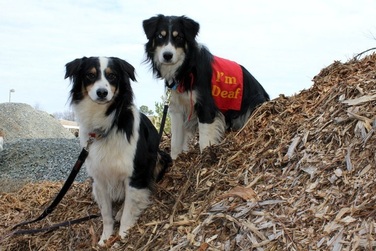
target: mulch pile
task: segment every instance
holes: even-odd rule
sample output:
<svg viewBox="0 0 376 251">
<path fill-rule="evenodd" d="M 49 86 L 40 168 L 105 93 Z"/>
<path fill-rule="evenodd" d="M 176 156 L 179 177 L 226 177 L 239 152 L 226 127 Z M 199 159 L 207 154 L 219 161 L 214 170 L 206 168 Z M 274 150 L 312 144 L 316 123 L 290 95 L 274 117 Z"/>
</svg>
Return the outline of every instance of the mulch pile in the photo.
<svg viewBox="0 0 376 251">
<path fill-rule="evenodd" d="M 360 59 L 353 59 L 345 63 L 335 62 L 320 72 L 313 80 L 314 84 L 311 88 L 291 97 L 281 96 L 259 107 L 241 131 L 229 133 L 220 145 L 206 149 L 203 154 L 199 154 L 197 145 L 192 146 L 192 150 L 180 156 L 162 181 L 158 184 L 152 205 L 145 211 L 126 239 L 120 241 L 114 236 L 112 250 L 334 250 L 376 250 L 376 53 Z M 106 250 L 95 246 L 101 232 L 101 220 L 96 219 L 50 232 L 23 236 L 6 236 L 14 224 L 38 216 L 60 189 L 61 183 L 45 182 L 26 186 L 16 193 L 0 194 L 0 250 Z M 44 220 L 30 227 L 40 227 L 100 212 L 91 197 L 90 181 L 75 184 L 54 212 Z"/>
</svg>

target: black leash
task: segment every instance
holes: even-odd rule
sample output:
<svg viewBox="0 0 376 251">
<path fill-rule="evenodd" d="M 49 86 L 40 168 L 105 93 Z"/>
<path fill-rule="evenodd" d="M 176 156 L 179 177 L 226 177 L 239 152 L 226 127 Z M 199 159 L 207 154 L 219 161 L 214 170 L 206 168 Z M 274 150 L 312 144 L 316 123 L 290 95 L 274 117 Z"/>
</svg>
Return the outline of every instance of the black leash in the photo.
<svg viewBox="0 0 376 251">
<path fill-rule="evenodd" d="M 167 115 L 168 107 L 168 106 L 166 103 L 164 106 L 162 119 L 161 121 L 159 135 L 159 142 L 161 142 L 164 129 Z"/>
<path fill-rule="evenodd" d="M 57 229 L 61 227 L 68 226 L 86 221 L 95 218 L 99 217 L 99 215 L 88 215 L 90 216 L 83 217 L 78 219 L 66 221 L 61 223 L 55 224 L 51 226 L 37 229 L 24 229 L 16 230 L 0 238 L 0 243 L 4 240 L 10 237 L 15 235 L 34 234 L 42 232 L 49 232 Z M 25 225 L 23 224 L 18 224 L 17 226 L 13 227 L 13 229 L 18 226 Z M 24 224 L 27 224 L 35 221 L 31 221 L 26 223 Z"/>
<path fill-rule="evenodd" d="M 14 231 L 0 238 L 0 242 L 6 238 L 10 237 L 14 235 L 27 234 L 31 234 L 48 231 L 54 230 L 60 227 L 74 224 L 82 222 L 91 219 L 99 217 L 99 215 L 90 215 L 79 219 L 68 221 L 43 228 L 37 229 L 28 229 L 15 230 L 15 229 L 21 226 L 39 221 L 43 219 L 52 212 L 62 199 L 67 192 L 71 186 L 87 157 L 89 152 L 88 151 L 89 147 L 96 137 L 95 133 L 89 134 L 89 138 L 86 149 L 84 146 L 79 156 L 68 177 L 63 186 L 55 198 L 49 206 L 44 210 L 40 216 L 33 220 L 27 221 L 22 222 L 16 225 L 11 229 L 16 231 Z"/>
<path fill-rule="evenodd" d="M 71 171 L 71 172 L 60 191 L 50 205 L 44 210 L 40 216 L 33 220 L 21 222 L 13 227 L 12 230 L 21 226 L 39 221 L 43 219 L 52 212 L 62 199 L 70 187 L 84 162 L 88 154 L 87 149 L 83 148 L 74 166 Z"/>
<path fill-rule="evenodd" d="M 162 118 L 160 126 L 159 135 L 159 142 L 161 142 L 163 133 L 164 131 L 165 124 L 168 110 L 170 99 L 170 94 L 171 92 L 169 88 L 166 93 L 166 97 L 164 102 L 164 106 Z M 167 86 L 167 83 L 166 84 Z"/>
</svg>

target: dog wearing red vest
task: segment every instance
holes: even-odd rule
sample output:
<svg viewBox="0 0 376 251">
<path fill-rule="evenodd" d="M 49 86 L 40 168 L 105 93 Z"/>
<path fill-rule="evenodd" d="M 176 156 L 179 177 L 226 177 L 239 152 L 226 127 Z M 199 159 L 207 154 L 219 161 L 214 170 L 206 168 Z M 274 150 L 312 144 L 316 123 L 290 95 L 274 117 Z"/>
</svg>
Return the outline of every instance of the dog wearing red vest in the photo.
<svg viewBox="0 0 376 251">
<path fill-rule="evenodd" d="M 262 103 L 269 100 L 269 95 L 255 78 L 242 66 L 232 61 L 212 55 L 208 49 L 196 41 L 196 37 L 199 31 L 199 23 L 185 16 L 165 16 L 160 14 L 143 21 L 143 28 L 148 40 L 145 45 L 146 61 L 150 63 L 154 74 L 158 78 L 165 80 L 166 87 L 171 89 L 171 96 L 169 112 L 171 117 L 171 155 L 174 160 L 183 151 L 188 150 L 188 144 L 198 126 L 199 142 L 201 152 L 206 147 L 220 142 L 226 130 L 238 130 L 244 125 L 255 108 Z"/>
</svg>

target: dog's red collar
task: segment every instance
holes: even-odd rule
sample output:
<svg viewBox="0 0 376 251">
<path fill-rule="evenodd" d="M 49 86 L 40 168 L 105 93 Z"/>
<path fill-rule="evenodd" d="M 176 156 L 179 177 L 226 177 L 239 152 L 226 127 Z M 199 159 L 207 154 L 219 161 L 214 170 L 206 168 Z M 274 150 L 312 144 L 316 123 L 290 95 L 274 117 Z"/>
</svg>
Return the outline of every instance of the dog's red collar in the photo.
<svg viewBox="0 0 376 251">
<path fill-rule="evenodd" d="M 107 136 L 107 132 L 103 131 L 105 130 L 98 129 L 94 129 L 94 130 L 88 133 L 89 137 L 90 137 L 94 139 L 98 139 L 103 138 Z"/>
<path fill-rule="evenodd" d="M 96 133 L 92 132 L 87 134 L 90 136 L 88 137 L 92 138 L 96 138 L 97 134 L 96 136 Z"/>
<path fill-rule="evenodd" d="M 97 140 L 103 138 L 108 134 L 106 133 L 105 132 L 98 129 L 96 129 L 93 131 L 88 133 L 89 139 L 87 141 L 87 145 L 85 149 L 88 151 L 89 147 L 94 141 L 95 140 Z"/>
</svg>

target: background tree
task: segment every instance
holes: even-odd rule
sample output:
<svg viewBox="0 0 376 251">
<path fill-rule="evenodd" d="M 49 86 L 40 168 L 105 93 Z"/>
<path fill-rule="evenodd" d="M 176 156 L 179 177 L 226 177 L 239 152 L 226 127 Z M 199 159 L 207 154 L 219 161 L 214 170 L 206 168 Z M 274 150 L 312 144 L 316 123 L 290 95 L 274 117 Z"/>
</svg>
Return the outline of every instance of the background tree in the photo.
<svg viewBox="0 0 376 251">
<path fill-rule="evenodd" d="M 75 121 L 75 116 L 73 111 L 71 110 L 66 110 L 68 111 L 61 112 L 57 112 L 53 113 L 53 116 L 57 119 L 62 119 L 71 121 Z"/>
<path fill-rule="evenodd" d="M 153 111 L 148 108 L 149 107 L 145 105 L 141 105 L 143 106 L 140 106 L 139 110 L 146 115 L 153 115 L 154 113 Z"/>
</svg>

